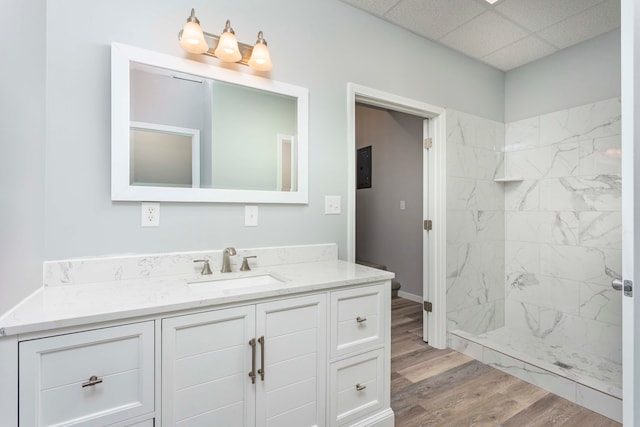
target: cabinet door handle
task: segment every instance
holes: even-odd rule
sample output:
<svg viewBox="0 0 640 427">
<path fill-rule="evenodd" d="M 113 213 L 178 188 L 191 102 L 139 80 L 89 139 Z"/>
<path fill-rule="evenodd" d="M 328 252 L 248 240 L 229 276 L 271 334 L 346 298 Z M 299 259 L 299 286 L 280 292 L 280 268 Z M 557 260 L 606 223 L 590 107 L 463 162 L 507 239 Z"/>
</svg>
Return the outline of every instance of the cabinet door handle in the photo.
<svg viewBox="0 0 640 427">
<path fill-rule="evenodd" d="M 103 382 L 103 380 L 94 375 L 92 376 L 91 376 L 87 382 L 83 383 L 82 384 L 82 388 L 93 386 L 99 384 Z"/>
<path fill-rule="evenodd" d="M 255 384 L 256 376 L 256 340 L 257 339 L 253 338 L 249 341 L 249 345 L 251 346 L 252 354 L 252 366 L 251 370 L 248 375 L 251 379 L 252 384 Z"/>
<path fill-rule="evenodd" d="M 361 391 L 367 388 L 367 386 L 366 385 L 356 384 L 356 386 L 355 386 L 357 391 Z"/>
<path fill-rule="evenodd" d="M 362 317 L 358 316 L 356 319 L 356 320 L 358 323 L 362 323 L 366 321 L 367 319 L 366 317 Z"/>
<path fill-rule="evenodd" d="M 261 377 L 261 380 L 264 381 L 265 373 L 265 340 L 264 335 L 257 339 L 261 346 L 261 367 L 258 371 L 258 373 Z"/>
</svg>

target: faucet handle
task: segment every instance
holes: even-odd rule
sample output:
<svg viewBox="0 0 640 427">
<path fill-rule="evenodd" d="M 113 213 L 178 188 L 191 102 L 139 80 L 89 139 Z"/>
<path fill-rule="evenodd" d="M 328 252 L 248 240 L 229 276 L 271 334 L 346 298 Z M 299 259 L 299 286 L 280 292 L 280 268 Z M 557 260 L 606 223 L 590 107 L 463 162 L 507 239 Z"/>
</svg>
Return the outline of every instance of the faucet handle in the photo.
<svg viewBox="0 0 640 427">
<path fill-rule="evenodd" d="M 201 275 L 211 275 L 212 273 L 208 259 L 199 259 L 197 260 L 193 260 L 194 263 L 202 262 L 204 263 L 203 266 L 201 273 Z"/>
<path fill-rule="evenodd" d="M 257 258 L 257 256 L 245 256 L 247 257 L 243 257 L 243 260 L 242 265 L 240 269 L 240 271 L 250 271 L 251 269 L 249 265 L 248 260 L 250 258 Z"/>
</svg>

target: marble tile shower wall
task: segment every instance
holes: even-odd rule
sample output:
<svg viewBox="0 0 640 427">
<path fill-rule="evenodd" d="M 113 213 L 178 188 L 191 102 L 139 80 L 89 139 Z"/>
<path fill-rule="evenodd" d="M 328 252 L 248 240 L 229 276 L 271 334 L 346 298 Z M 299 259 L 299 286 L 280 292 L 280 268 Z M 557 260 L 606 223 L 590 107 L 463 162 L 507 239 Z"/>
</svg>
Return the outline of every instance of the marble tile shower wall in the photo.
<svg viewBox="0 0 640 427">
<path fill-rule="evenodd" d="M 506 124 L 505 131 L 505 172 L 507 176 L 524 178 L 521 182 L 505 183 L 505 229 L 506 325 L 521 335 L 529 334 L 543 339 L 551 345 L 567 345 L 620 363 L 621 355 L 621 293 L 611 290 L 611 279 L 621 273 L 621 126 L 620 99 L 616 98 Z"/>
<path fill-rule="evenodd" d="M 447 316 L 449 330 L 460 329 L 474 333 L 480 333 L 503 326 L 505 297 L 504 280 L 505 227 L 504 222 L 504 184 L 492 181 L 503 172 L 502 155 L 504 139 L 504 124 L 448 109 L 446 122 L 447 138 Z"/>
</svg>

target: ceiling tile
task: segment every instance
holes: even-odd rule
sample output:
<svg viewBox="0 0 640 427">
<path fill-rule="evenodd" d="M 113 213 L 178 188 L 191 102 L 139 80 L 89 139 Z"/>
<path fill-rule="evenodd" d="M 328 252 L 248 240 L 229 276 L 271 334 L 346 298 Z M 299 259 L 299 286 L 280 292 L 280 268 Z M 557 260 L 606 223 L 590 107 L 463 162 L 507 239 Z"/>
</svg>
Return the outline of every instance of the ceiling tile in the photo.
<svg viewBox="0 0 640 427">
<path fill-rule="evenodd" d="M 513 69 L 525 64 L 553 53 L 557 50 L 545 42 L 534 36 L 530 36 L 504 47 L 482 58 L 483 61 L 501 70 L 506 71 Z"/>
<path fill-rule="evenodd" d="M 538 31 L 579 13 L 605 0 L 504 0 L 495 7 L 495 10 L 502 14 L 506 17 L 532 31 Z"/>
<path fill-rule="evenodd" d="M 591 38 L 603 33 L 610 31 L 620 26 L 620 0 L 608 0 L 581 13 L 552 26 L 538 33 L 540 37 L 558 48 L 564 48 Z"/>
<path fill-rule="evenodd" d="M 382 16 L 390 9 L 401 0 L 340 0 L 342 1 L 363 10 L 376 15 Z"/>
<path fill-rule="evenodd" d="M 487 10 L 479 4 L 465 0 L 402 0 L 386 14 L 384 18 L 390 21 L 428 38 L 436 40 L 445 35 L 452 30 L 456 28 Z"/>
<path fill-rule="evenodd" d="M 443 44 L 476 58 L 481 58 L 526 36 L 528 32 L 508 21 L 493 11 L 487 11 L 458 28 L 439 40 Z"/>
</svg>

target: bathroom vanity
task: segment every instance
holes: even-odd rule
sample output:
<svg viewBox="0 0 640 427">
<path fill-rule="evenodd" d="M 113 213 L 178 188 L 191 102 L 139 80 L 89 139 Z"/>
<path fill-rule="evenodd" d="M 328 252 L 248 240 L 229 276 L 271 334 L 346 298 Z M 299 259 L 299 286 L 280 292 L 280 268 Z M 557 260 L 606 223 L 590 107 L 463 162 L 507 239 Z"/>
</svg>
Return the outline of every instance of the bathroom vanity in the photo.
<svg viewBox="0 0 640 427">
<path fill-rule="evenodd" d="M 0 424 L 4 426 L 95 425 L 126 426 L 347 426 L 393 426 L 394 416 L 390 406 L 390 273 L 337 260 L 337 247 L 331 244 L 293 247 L 239 250 L 231 261 L 232 273 L 219 273 L 222 251 L 75 260 L 45 263 L 44 286 L 0 319 L 1 402 Z M 202 275 L 194 259 L 209 259 L 214 274 Z M 243 257 L 255 255 L 250 271 L 238 271 Z"/>
</svg>

